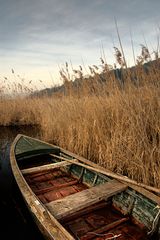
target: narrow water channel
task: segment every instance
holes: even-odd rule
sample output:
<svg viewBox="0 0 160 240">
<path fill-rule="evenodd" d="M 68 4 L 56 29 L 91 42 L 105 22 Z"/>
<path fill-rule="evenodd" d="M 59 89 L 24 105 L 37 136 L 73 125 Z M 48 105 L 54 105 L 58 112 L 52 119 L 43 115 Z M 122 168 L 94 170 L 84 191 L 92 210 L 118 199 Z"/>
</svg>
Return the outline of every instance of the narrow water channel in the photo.
<svg viewBox="0 0 160 240">
<path fill-rule="evenodd" d="M 10 239 L 23 240 L 43 240 L 43 238 L 34 222 L 33 221 L 25 205 L 22 197 L 17 186 L 12 173 L 9 160 L 9 152 L 11 143 L 17 134 L 20 133 L 37 138 L 38 134 L 38 130 L 30 127 L 21 128 L 17 127 L 15 128 L 0 127 L 0 215 L 1 219 L 0 232 L 0 239 L 4 239 L 6 240 Z"/>
</svg>

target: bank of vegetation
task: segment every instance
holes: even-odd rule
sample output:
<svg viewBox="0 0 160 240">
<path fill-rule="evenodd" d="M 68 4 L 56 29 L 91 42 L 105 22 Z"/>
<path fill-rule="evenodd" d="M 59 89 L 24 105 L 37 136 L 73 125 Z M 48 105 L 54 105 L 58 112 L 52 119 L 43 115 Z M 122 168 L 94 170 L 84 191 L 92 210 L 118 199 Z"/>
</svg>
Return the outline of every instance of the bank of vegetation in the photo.
<svg viewBox="0 0 160 240">
<path fill-rule="evenodd" d="M 145 54 L 139 57 L 136 67 L 128 69 L 123 58 L 118 49 L 116 55 L 120 65 L 120 69 L 115 67 L 112 69 L 101 57 L 102 69 L 101 73 L 98 72 L 98 66 L 89 66 L 90 75 L 86 78 L 83 73 L 83 66 L 70 72 L 68 64 L 60 71 L 61 76 L 63 80 L 63 86 L 49 96 L 47 94 L 37 95 L 32 94 L 25 97 L 20 96 L 10 99 L 1 98 L 0 103 L 0 125 L 6 126 L 23 125 L 35 125 L 39 126 L 42 139 L 47 140 L 98 163 L 115 172 L 126 175 L 140 182 L 158 187 L 160 187 L 160 155 L 159 151 L 160 147 L 160 104 L 159 100 L 160 92 L 159 86 L 160 82 L 160 59 L 157 57 L 156 61 L 148 61 L 144 66 Z M 72 74 L 76 74 L 76 81 L 71 80 Z"/>
</svg>

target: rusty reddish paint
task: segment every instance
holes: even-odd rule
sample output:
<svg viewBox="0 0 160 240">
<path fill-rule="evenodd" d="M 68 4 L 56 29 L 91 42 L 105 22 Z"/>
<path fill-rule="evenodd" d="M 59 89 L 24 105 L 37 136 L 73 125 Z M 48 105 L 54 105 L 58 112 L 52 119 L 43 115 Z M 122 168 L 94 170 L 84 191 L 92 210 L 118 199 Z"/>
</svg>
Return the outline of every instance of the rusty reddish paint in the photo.
<svg viewBox="0 0 160 240">
<path fill-rule="evenodd" d="M 45 200 L 46 198 L 48 202 L 49 202 L 60 199 L 63 197 L 61 193 L 60 192 L 56 192 L 50 191 L 52 192 L 49 192 L 45 194 L 44 193 Z"/>
<path fill-rule="evenodd" d="M 53 169 L 48 172 L 39 173 L 31 174 L 26 175 L 26 180 L 29 184 L 33 191 L 40 199 L 43 203 L 45 203 L 56 200 L 75 193 L 83 190 L 87 188 L 88 187 L 83 184 L 78 182 L 78 180 L 74 178 L 70 175 L 62 171 Z"/>
<path fill-rule="evenodd" d="M 65 219 L 61 221 L 62 225 L 76 238 L 74 239 L 87 240 L 91 239 L 94 240 L 106 240 L 114 235 L 122 234 L 116 239 L 121 240 L 146 240 L 147 238 L 144 229 L 140 226 L 134 224 L 130 221 L 126 220 L 128 222 L 123 222 L 124 216 L 119 211 L 110 204 L 102 202 L 89 207 L 82 211 L 78 212 L 71 217 Z M 29 174 L 25 176 L 26 180 L 29 184 L 32 189 L 42 202 L 45 203 L 56 200 L 83 190 L 88 187 L 82 183 L 78 182 L 75 178 L 67 173 L 63 172 L 58 169 L 54 169 L 49 171 L 41 173 Z M 113 226 L 110 230 L 106 231 L 107 226 L 113 222 Z M 118 221 L 120 222 L 119 224 L 114 226 L 114 222 Z M 90 232 L 94 232 L 96 234 L 91 234 Z"/>
<path fill-rule="evenodd" d="M 146 228 L 146 226 L 142 223 L 141 223 L 135 219 L 136 218 L 131 217 L 132 222 L 136 225 L 138 225 L 141 229 L 145 230 Z"/>
<path fill-rule="evenodd" d="M 121 240 L 146 240 L 147 238 L 145 232 L 137 226 L 131 223 L 131 221 L 123 222 L 126 220 L 121 216 L 123 215 L 119 214 L 111 205 L 109 206 L 105 206 L 104 208 L 96 210 L 78 217 L 77 220 L 74 216 L 74 219 L 69 221 L 64 221 L 63 224 L 69 232 L 73 234 L 75 238 L 77 237 L 78 239 L 83 240 L 91 240 L 89 239 L 98 240 L 104 240 L 115 235 L 122 234 L 116 239 Z M 112 223 L 113 223 L 113 225 L 108 231 L 105 231 L 105 227 L 107 230 L 107 225 Z M 118 219 L 120 222 L 117 227 L 116 225 L 114 226 L 114 221 L 115 223 Z M 100 234 L 103 236 L 98 236 L 98 234 Z M 95 234 L 88 233 L 90 232 L 91 232 Z M 109 233 L 113 233 L 114 234 L 109 234 Z M 105 234 L 104 236 L 102 235 Z"/>
<path fill-rule="evenodd" d="M 35 189 L 36 196 L 38 194 L 48 193 L 46 192 L 55 191 L 59 190 L 58 191 L 60 190 L 58 189 L 67 188 L 69 186 L 71 186 L 75 184 L 77 184 L 77 180 L 73 180 L 75 181 L 71 181 L 66 183 L 62 183 L 60 184 L 55 186 L 50 180 L 50 182 L 46 182 L 42 189 Z"/>
<path fill-rule="evenodd" d="M 134 218 L 133 217 L 132 215 L 131 218 L 132 223 L 133 223 L 138 226 L 138 227 L 144 231 L 146 231 L 147 230 L 145 225 L 142 223 L 138 221 Z M 114 205 L 114 208 L 119 212 L 123 214 L 123 213 L 122 209 Z"/>
</svg>

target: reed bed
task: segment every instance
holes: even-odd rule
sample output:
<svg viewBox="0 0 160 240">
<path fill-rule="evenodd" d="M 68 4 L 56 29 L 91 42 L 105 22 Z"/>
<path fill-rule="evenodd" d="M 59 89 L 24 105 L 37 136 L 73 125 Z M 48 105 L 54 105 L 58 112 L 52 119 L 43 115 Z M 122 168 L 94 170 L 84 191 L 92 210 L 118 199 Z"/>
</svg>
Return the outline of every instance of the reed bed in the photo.
<svg viewBox="0 0 160 240">
<path fill-rule="evenodd" d="M 33 125 L 39 125 L 39 121 L 40 117 L 39 112 L 39 104 L 37 100 L 38 99 L 30 99 L 22 97 L 18 97 L 14 99 L 4 99 L 0 100 L 0 114 L 1 112 L 0 119 L 0 126 L 14 126 Z"/>
<path fill-rule="evenodd" d="M 95 67 L 90 67 L 91 73 L 90 77 L 86 79 L 83 75 L 82 69 L 74 71 L 80 75 L 77 84 L 71 80 L 68 68 L 68 64 L 66 64 L 66 69 L 61 69 L 61 76 L 64 81 L 64 91 L 50 97 L 46 96 L 40 97 L 18 97 L 14 99 L 0 99 L 0 125 L 37 125 L 39 126 L 42 139 L 46 140 L 62 147 L 85 157 L 113 171 L 127 176 L 139 182 L 158 187 L 160 187 L 160 141 L 159 137 L 160 129 L 160 104 L 159 100 L 160 92 L 159 86 L 160 80 L 160 73 L 159 66 L 154 65 L 148 72 L 144 71 L 142 64 L 139 63 L 135 69 L 134 73 L 126 68 L 123 71 L 123 81 L 117 79 L 114 72 L 107 68 L 108 67 L 103 61 L 104 65 L 102 74 L 98 74 Z"/>
<path fill-rule="evenodd" d="M 46 116 L 42 118 L 41 129 L 43 138 L 74 152 L 79 154 L 111 170 L 128 176 L 133 179 L 151 185 L 160 187 L 160 175 L 159 140 L 159 126 L 158 99 L 158 92 L 156 88 L 154 89 L 146 86 L 140 89 L 129 88 L 128 92 L 123 93 L 119 90 L 110 96 L 88 96 L 77 98 L 71 96 L 56 100 L 51 103 L 49 98 L 46 102 L 48 107 L 43 109 L 43 115 Z"/>
</svg>

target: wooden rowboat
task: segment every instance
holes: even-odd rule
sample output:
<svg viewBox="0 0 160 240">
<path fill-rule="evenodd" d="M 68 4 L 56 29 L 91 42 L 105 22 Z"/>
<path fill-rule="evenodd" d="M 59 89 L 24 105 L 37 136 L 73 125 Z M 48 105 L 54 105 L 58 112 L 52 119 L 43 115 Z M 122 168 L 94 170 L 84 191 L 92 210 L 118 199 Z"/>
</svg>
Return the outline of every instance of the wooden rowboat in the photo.
<svg viewBox="0 0 160 240">
<path fill-rule="evenodd" d="M 160 239 L 160 198 L 159 196 L 160 190 L 155 188 L 138 183 L 128 178 L 109 171 L 85 159 L 67 151 L 61 148 L 27 136 L 22 135 L 18 135 L 13 142 L 10 151 L 10 161 L 12 170 L 16 181 L 28 208 L 45 239 L 56 240 L 71 240 L 75 239 L 82 240 L 108 240 L 106 239 L 131 240 Z"/>
</svg>

